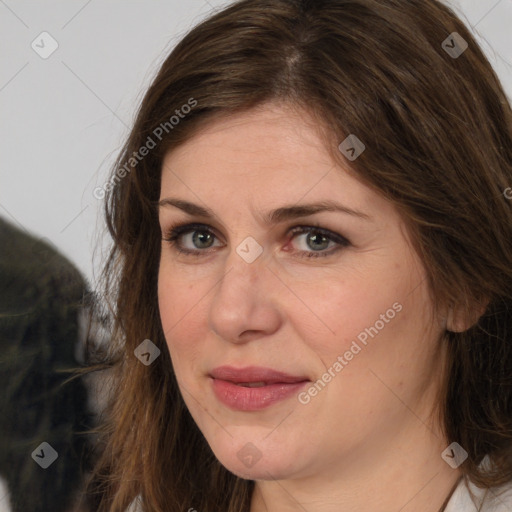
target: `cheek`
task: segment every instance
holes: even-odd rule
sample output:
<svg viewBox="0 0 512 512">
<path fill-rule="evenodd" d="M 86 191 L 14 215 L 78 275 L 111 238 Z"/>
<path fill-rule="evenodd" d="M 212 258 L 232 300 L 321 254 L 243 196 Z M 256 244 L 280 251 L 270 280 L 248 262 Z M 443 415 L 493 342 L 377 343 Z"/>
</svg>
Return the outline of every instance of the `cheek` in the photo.
<svg viewBox="0 0 512 512">
<path fill-rule="evenodd" d="M 402 308 L 401 302 L 408 291 L 407 284 L 398 274 L 391 272 L 378 272 L 373 269 L 367 269 L 362 272 L 347 272 L 342 275 L 333 275 L 315 282 L 295 283 L 292 288 L 298 300 L 289 301 L 286 307 L 286 315 L 293 320 L 296 331 L 305 339 L 314 340 L 316 350 L 325 362 L 324 356 L 340 355 L 349 350 L 353 340 L 358 340 L 362 346 L 371 336 L 389 329 L 391 325 L 398 323 Z"/>
<path fill-rule="evenodd" d="M 204 317 L 204 296 L 207 292 L 199 289 L 188 281 L 168 276 L 174 275 L 165 271 L 161 268 L 158 279 L 158 304 L 163 331 L 176 372 L 178 374 L 181 361 L 195 359 L 200 350 L 197 342 L 205 337 L 201 328 Z"/>
<path fill-rule="evenodd" d="M 201 299 L 207 292 L 207 284 L 204 291 L 201 287 L 201 283 L 205 283 L 204 279 L 195 279 L 179 269 L 176 265 L 173 265 L 163 257 L 160 263 L 158 278 L 158 300 L 160 315 L 165 333 L 173 333 L 178 329 L 183 328 L 183 324 L 192 325 L 196 317 L 197 319 L 196 310 L 201 303 Z"/>
<path fill-rule="evenodd" d="M 351 389 L 356 391 L 362 386 L 368 391 L 364 394 L 357 394 L 357 399 L 352 405 L 356 412 L 360 406 L 367 411 L 391 404 L 396 399 L 389 389 L 399 394 L 403 398 L 414 404 L 419 391 L 427 386 L 438 363 L 436 350 L 439 333 L 434 329 L 429 320 L 431 305 L 426 286 L 419 286 L 411 292 L 410 286 L 400 286 L 384 296 L 375 294 L 370 300 L 363 300 L 358 304 L 352 301 L 342 313 L 338 324 L 340 335 L 338 342 L 324 358 L 326 368 L 330 368 L 337 362 L 335 373 L 344 377 L 336 379 L 333 389 Z M 363 310 L 358 312 L 358 307 Z"/>
</svg>

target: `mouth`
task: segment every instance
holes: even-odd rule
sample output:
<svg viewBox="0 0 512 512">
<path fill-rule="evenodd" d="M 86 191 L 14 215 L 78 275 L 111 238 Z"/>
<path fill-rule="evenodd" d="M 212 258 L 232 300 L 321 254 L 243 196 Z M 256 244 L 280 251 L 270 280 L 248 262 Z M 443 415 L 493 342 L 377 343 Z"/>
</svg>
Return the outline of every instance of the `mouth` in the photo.
<svg viewBox="0 0 512 512">
<path fill-rule="evenodd" d="M 268 368 L 260 367 L 247 367 L 238 369 L 233 367 L 223 366 L 214 369 L 209 375 L 215 396 L 219 401 L 233 410 L 242 411 L 254 411 L 263 409 L 275 403 L 286 399 L 299 392 L 310 380 L 304 376 L 296 376 Z"/>
<path fill-rule="evenodd" d="M 253 388 L 258 387 L 262 387 L 267 385 L 267 383 L 265 382 L 249 382 L 245 383 L 235 383 L 235 384 L 240 386 Z"/>
</svg>

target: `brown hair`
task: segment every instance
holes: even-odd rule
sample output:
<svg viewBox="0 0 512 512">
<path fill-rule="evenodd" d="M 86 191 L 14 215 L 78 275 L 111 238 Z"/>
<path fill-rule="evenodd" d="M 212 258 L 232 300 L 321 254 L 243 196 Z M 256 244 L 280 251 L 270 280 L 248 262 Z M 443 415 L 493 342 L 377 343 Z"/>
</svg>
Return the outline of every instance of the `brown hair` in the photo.
<svg viewBox="0 0 512 512">
<path fill-rule="evenodd" d="M 440 342 L 447 345 L 446 376 L 439 399 L 439 415 L 448 441 L 456 441 L 470 454 L 460 470 L 482 488 L 512 480 L 512 211 L 503 191 L 512 185 L 512 115 L 509 103 L 494 72 L 469 31 L 450 9 L 433 0 L 241 0 L 218 12 L 191 30 L 171 52 L 145 95 L 129 138 L 117 161 L 106 203 L 106 219 L 114 244 L 104 271 L 106 289 L 114 304 L 115 326 L 110 353 L 116 377 L 105 435 L 105 448 L 90 489 L 97 497 L 97 510 L 120 512 L 139 494 L 146 510 L 164 512 L 190 509 L 229 512 L 248 512 L 254 482 L 236 477 L 218 462 L 189 413 L 177 387 L 158 312 L 157 285 L 161 240 L 156 204 L 159 198 L 162 159 L 165 153 L 192 137 L 198 128 L 215 119 L 273 101 L 297 107 L 312 116 L 324 131 L 326 146 L 345 167 L 347 162 L 336 146 L 350 134 L 356 134 L 367 148 L 351 166 L 358 178 L 394 203 L 404 217 L 428 274 L 431 293 L 436 305 L 461 305 L 470 312 L 475 303 L 488 305 L 480 318 L 465 332 L 448 332 Z M 133 350 L 148 337 L 161 349 L 161 355 L 150 367 L 139 363 Z M 470 45 L 457 59 L 446 51 L 441 44 L 455 31 Z M 492 457 L 496 470 L 484 471 L 478 467 L 486 453 Z M 177 109 L 185 114 L 176 122 L 171 120 Z"/>
</svg>

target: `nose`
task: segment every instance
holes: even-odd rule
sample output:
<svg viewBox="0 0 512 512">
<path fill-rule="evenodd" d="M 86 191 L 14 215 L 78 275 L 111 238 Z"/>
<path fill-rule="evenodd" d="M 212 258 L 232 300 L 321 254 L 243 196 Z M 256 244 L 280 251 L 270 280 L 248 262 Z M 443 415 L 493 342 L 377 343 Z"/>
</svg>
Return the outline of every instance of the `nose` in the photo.
<svg viewBox="0 0 512 512">
<path fill-rule="evenodd" d="M 277 331 L 282 321 L 282 313 L 279 308 L 278 296 L 279 280 L 267 266 L 265 252 L 249 264 L 233 249 L 223 268 L 224 274 L 218 283 L 212 296 L 209 314 L 210 328 L 221 338 L 232 343 L 243 343 L 251 340 L 270 335 Z"/>
</svg>

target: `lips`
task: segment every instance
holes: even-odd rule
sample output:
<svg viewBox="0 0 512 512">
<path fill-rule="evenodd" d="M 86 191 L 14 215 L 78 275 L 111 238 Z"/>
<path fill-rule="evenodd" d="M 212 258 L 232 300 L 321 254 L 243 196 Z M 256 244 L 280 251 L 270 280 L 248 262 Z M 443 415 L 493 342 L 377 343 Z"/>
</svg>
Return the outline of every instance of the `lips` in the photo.
<svg viewBox="0 0 512 512">
<path fill-rule="evenodd" d="M 300 390 L 310 380 L 304 376 L 295 376 L 268 368 L 252 366 L 238 369 L 230 366 L 223 366 L 214 369 L 210 374 L 212 381 L 213 390 L 216 396 L 222 403 L 235 410 L 251 411 L 262 409 L 278 401 L 286 399 Z"/>
<path fill-rule="evenodd" d="M 295 383 L 310 380 L 306 377 L 302 376 L 294 376 L 278 371 L 269 368 L 252 366 L 238 369 L 230 366 L 221 366 L 213 370 L 210 374 L 213 378 L 227 381 L 243 385 L 243 384 L 262 383 L 268 384 L 283 383 Z"/>
</svg>

